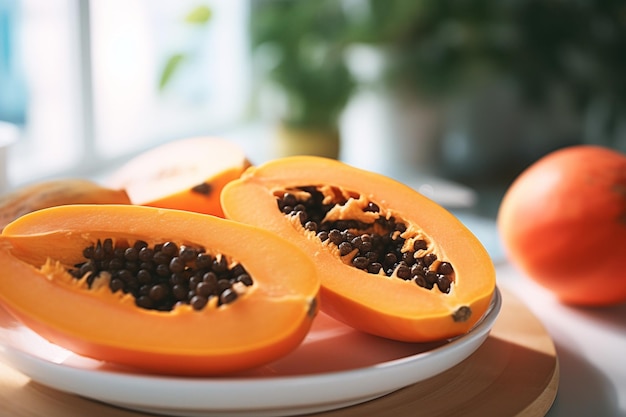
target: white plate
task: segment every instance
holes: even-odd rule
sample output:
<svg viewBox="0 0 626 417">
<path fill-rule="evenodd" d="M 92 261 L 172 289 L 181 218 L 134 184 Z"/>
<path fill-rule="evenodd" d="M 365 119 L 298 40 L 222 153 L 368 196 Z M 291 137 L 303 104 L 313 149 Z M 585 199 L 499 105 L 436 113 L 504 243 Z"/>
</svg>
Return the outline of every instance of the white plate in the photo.
<svg viewBox="0 0 626 417">
<path fill-rule="evenodd" d="M 429 344 L 401 343 L 371 336 L 356 331 L 321 313 L 302 345 L 289 355 L 267 366 L 234 376 L 215 378 L 167 377 L 133 373 L 115 366 L 80 356 L 49 343 L 11 318 L 5 311 L 0 309 L 0 351 L 7 363 L 37 382 L 53 388 L 126 408 L 160 414 L 182 416 L 281 416 L 320 412 L 356 404 L 376 398 L 439 374 L 463 361 L 483 343 L 493 326 L 501 307 L 501 295 L 497 290 L 485 317 L 468 334 L 445 342 Z"/>
</svg>

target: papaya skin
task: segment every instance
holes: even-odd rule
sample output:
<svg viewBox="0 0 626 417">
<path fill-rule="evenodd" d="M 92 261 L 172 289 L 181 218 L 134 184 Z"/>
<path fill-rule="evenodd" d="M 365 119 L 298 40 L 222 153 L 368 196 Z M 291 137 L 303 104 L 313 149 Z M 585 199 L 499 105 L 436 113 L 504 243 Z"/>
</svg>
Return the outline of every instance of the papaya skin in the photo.
<svg viewBox="0 0 626 417">
<path fill-rule="evenodd" d="M 53 207 L 26 215 L 7 226 L 0 238 L 0 302 L 16 318 L 51 342 L 82 355 L 130 367 L 141 372 L 182 375 L 218 375 L 246 370 L 276 360 L 296 348 L 306 336 L 317 311 L 319 283 L 311 259 L 296 247 L 265 231 L 223 219 L 189 212 L 137 206 L 102 205 Z M 87 290 L 85 280 L 75 280 L 65 269 L 79 260 L 82 248 L 104 237 L 132 240 L 141 239 L 151 244 L 168 240 L 218 249 L 220 253 L 229 254 L 243 264 L 255 281 L 234 303 L 222 306 L 210 305 L 198 312 L 188 305 L 181 305 L 166 313 L 137 307 L 132 296 L 120 292 L 112 293 L 106 285 Z"/>
<path fill-rule="evenodd" d="M 532 280 L 546 289 L 564 304 L 583 306 L 608 306 L 626 302 L 626 278 L 623 273 L 626 263 L 624 252 L 626 245 L 626 155 L 613 149 L 592 145 L 576 145 L 559 149 L 545 155 L 526 168 L 510 185 L 503 198 L 498 211 L 497 225 L 508 259 Z"/>
<path fill-rule="evenodd" d="M 495 269 L 488 254 L 477 238 L 454 216 L 439 205 L 405 185 L 381 175 L 352 167 L 337 160 L 308 156 L 296 156 L 279 159 L 248 169 L 240 178 L 228 184 L 222 192 L 222 206 L 227 218 L 265 228 L 300 246 L 314 259 L 321 281 L 321 310 L 335 318 L 361 331 L 392 339 L 411 342 L 421 342 L 445 339 L 467 333 L 486 311 L 495 292 Z M 445 294 L 419 287 L 413 282 L 377 274 L 372 274 L 345 264 L 329 244 L 320 240 L 313 232 L 306 232 L 299 223 L 281 213 L 277 206 L 276 190 L 292 189 L 300 186 L 333 186 L 359 194 L 365 202 L 373 202 L 380 207 L 380 212 L 403 220 L 408 227 L 408 234 L 420 232 L 428 236 L 438 257 L 447 260 L 454 266 L 455 280 L 449 293 Z"/>
<path fill-rule="evenodd" d="M 251 165 L 243 149 L 234 143 L 223 139 L 212 137 L 192 137 L 172 141 L 148 150 L 138 155 L 114 171 L 105 181 L 108 186 L 125 190 L 133 204 L 190 211 L 223 217 L 220 201 L 220 192 L 228 182 L 239 177 L 243 171 Z"/>
<path fill-rule="evenodd" d="M 42 181 L 20 187 L 0 196 L 0 231 L 10 222 L 27 213 L 41 209 L 56 206 L 70 204 L 131 204 L 130 199 L 124 190 L 105 187 L 91 180 L 76 178 L 67 178 Z"/>
</svg>

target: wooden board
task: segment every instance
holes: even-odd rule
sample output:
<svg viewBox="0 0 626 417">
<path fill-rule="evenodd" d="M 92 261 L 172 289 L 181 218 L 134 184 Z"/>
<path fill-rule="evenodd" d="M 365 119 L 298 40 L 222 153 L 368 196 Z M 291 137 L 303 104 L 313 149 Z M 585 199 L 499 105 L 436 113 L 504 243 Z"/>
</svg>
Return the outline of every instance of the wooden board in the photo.
<svg viewBox="0 0 626 417">
<path fill-rule="evenodd" d="M 446 372 L 373 401 L 316 415 L 322 417 L 391 416 L 395 417 L 434 416 L 530 416 L 542 416 L 546 414 L 555 398 L 558 386 L 559 370 L 555 347 L 548 333 L 540 322 L 521 301 L 507 291 L 503 291 L 502 310 L 490 335 L 483 345 L 469 358 Z M 0 416 L 27 417 L 37 416 L 58 417 L 106 416 L 115 417 L 139 417 L 147 414 L 121 409 L 73 395 L 57 391 L 34 382 L 0 361 Z"/>
</svg>

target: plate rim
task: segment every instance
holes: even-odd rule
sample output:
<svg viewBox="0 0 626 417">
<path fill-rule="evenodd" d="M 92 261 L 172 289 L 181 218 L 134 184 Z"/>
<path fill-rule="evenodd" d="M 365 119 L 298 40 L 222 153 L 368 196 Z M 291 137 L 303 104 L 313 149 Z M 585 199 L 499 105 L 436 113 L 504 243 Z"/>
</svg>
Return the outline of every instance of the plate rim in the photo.
<svg viewBox="0 0 626 417">
<path fill-rule="evenodd" d="M 447 370 L 461 362 L 478 349 L 489 335 L 501 309 L 502 297 L 500 290 L 496 285 L 488 310 L 467 334 L 452 338 L 450 342 L 423 352 L 358 368 L 303 375 L 214 377 L 194 377 L 151 375 L 114 370 L 81 368 L 70 364 L 58 363 L 6 344 L 0 339 L 0 355 L 7 359 L 8 364 L 37 382 L 56 389 L 110 404 L 143 411 L 162 411 L 166 409 L 177 412 L 198 410 L 207 411 L 216 410 L 221 412 L 236 411 L 253 411 L 283 408 L 291 414 L 301 409 L 311 413 L 311 405 L 317 405 L 328 410 L 373 399 L 429 378 Z M 147 392 L 168 391 L 167 385 L 176 386 L 177 401 L 172 402 L 167 396 L 159 395 L 147 404 L 128 392 L 128 388 L 140 386 Z M 450 360 L 443 366 L 436 366 L 428 372 L 415 374 L 412 370 L 420 367 L 427 358 L 442 358 Z M 109 385 L 117 389 L 107 389 L 95 395 L 83 382 L 93 378 L 101 378 L 95 383 Z M 360 387 L 351 386 L 348 382 L 368 379 L 371 373 L 376 373 L 377 384 L 367 380 L 368 389 L 364 392 Z M 230 393 L 233 387 L 237 388 L 236 397 L 240 397 L 254 391 L 256 401 L 234 402 Z M 31 368 L 38 366 L 52 371 L 58 379 L 41 377 L 40 372 Z M 280 407 L 266 394 L 282 389 Z M 332 386 L 340 385 L 345 389 L 334 392 L 320 389 L 329 386 L 329 381 Z M 397 378 L 398 368 L 402 368 L 403 378 Z M 212 405 L 207 407 L 207 397 Z M 56 384 L 60 379 L 64 385 Z"/>
</svg>

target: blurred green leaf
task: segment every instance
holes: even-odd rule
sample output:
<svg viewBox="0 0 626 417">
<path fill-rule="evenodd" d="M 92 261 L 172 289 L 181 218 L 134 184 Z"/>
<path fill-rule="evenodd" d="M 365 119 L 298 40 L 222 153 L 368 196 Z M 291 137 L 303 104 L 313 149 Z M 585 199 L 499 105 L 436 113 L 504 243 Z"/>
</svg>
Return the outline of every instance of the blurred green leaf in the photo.
<svg viewBox="0 0 626 417">
<path fill-rule="evenodd" d="M 161 75 L 159 82 L 159 89 L 160 91 L 164 90 L 183 61 L 187 60 L 187 55 L 183 53 L 177 53 L 168 58 Z M 203 26 L 207 24 L 212 19 L 212 10 L 206 5 L 199 5 L 193 9 L 185 16 L 184 21 L 185 23 L 194 25 Z"/>
<path fill-rule="evenodd" d="M 187 57 L 184 53 L 178 53 L 171 56 L 166 63 L 159 82 L 159 90 L 163 90 L 171 79 L 174 73 L 179 66 Z"/>
<path fill-rule="evenodd" d="M 208 6 L 204 5 L 199 5 L 187 14 L 187 15 L 184 19 L 186 23 L 201 25 L 207 24 L 210 20 L 212 16 L 212 10 Z"/>
</svg>

